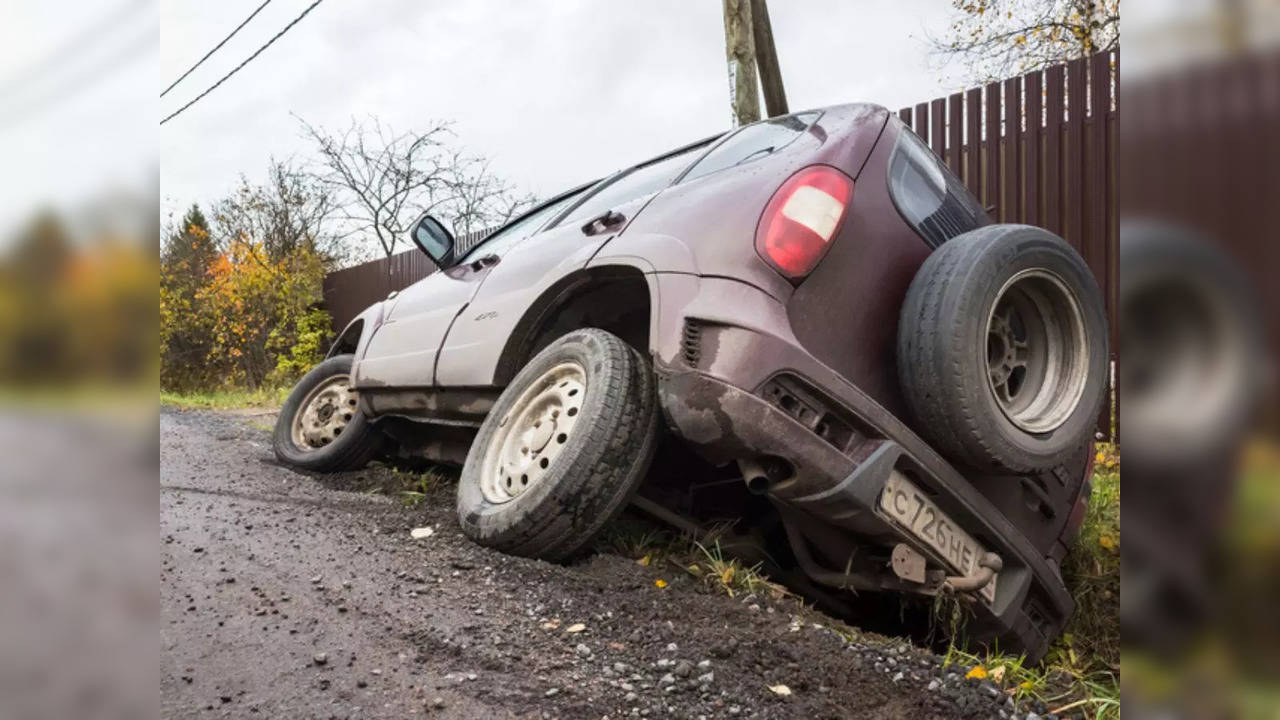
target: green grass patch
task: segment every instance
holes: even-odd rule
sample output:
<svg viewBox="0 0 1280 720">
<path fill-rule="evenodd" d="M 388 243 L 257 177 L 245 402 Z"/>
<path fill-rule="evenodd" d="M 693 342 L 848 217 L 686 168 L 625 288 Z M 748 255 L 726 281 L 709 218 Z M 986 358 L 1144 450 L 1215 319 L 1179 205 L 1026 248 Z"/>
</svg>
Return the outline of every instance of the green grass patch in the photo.
<svg viewBox="0 0 1280 720">
<path fill-rule="evenodd" d="M 1078 606 L 1066 628 L 1039 665 L 1027 665 L 1022 658 L 999 653 L 973 654 L 953 643 L 944 659 L 976 677 L 991 678 L 1020 700 L 1040 699 L 1050 711 L 1065 717 L 1108 719 L 1119 718 L 1120 638 L 1119 622 L 1120 564 L 1120 462 L 1117 448 L 1111 444 L 1097 445 L 1091 500 L 1081 531 L 1062 565 L 1064 580 Z M 958 606 L 940 601 L 934 611 L 956 631 L 962 620 Z M 962 631 L 953 633 L 953 637 L 962 637 Z"/>
<path fill-rule="evenodd" d="M 182 393 L 160 391 L 160 403 L 186 409 L 233 409 L 254 408 L 277 409 L 282 405 L 290 390 L 287 386 L 276 388 L 261 388 L 254 390 L 236 389 Z"/>
</svg>

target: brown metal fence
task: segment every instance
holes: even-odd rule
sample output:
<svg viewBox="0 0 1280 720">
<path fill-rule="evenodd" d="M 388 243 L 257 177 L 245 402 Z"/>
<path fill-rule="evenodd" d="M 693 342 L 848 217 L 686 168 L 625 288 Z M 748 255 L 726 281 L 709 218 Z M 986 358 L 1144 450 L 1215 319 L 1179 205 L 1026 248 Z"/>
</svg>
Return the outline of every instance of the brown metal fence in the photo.
<svg viewBox="0 0 1280 720">
<path fill-rule="evenodd" d="M 1118 52 L 1098 54 L 902 109 L 897 113 L 965 183 L 998 221 L 1039 225 L 1065 238 L 1079 251 L 1095 275 L 1104 294 L 1110 319 L 1112 360 L 1117 346 L 1118 218 L 1116 195 Z M 1099 431 L 1111 437 L 1110 402 L 1099 419 Z"/>
<path fill-rule="evenodd" d="M 1037 224 L 1062 236 L 1078 249 L 1096 276 L 1106 298 L 1115 358 L 1118 225 L 1116 194 L 1118 52 L 1102 53 L 901 109 L 898 115 L 919 134 L 992 212 L 997 221 Z M 415 250 L 332 273 L 324 281 L 324 300 L 338 330 L 369 305 L 435 271 L 431 261 Z M 1111 436 L 1110 403 L 1099 421 L 1099 431 Z M 486 233 L 475 233 L 459 243 L 467 248 L 480 240 Z"/>
</svg>

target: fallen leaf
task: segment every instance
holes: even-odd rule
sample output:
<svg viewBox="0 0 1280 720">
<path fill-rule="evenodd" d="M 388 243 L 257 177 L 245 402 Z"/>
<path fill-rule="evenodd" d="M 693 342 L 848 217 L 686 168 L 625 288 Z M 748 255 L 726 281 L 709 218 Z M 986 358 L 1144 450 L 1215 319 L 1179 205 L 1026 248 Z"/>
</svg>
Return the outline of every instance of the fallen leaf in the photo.
<svg viewBox="0 0 1280 720">
<path fill-rule="evenodd" d="M 430 527 L 413 528 L 410 534 L 412 539 L 421 539 L 429 537 L 434 534 L 434 529 Z"/>
<path fill-rule="evenodd" d="M 1115 540 L 1111 537 L 1107 535 L 1103 535 L 1099 537 L 1099 544 L 1104 548 L 1108 550 L 1114 550 L 1116 546 Z"/>
<path fill-rule="evenodd" d="M 997 683 L 1002 683 L 1006 668 L 1003 664 L 995 668 L 994 668 L 988 673 L 990 678 Z"/>
<path fill-rule="evenodd" d="M 554 629 L 558 628 L 561 623 L 560 619 L 556 618 L 542 624 L 542 628 L 547 630 Z"/>
<path fill-rule="evenodd" d="M 579 633 L 584 631 L 587 627 L 582 623 L 575 623 L 566 628 L 566 633 Z"/>
<path fill-rule="evenodd" d="M 735 574 L 735 567 L 730 564 L 722 573 L 720 578 L 723 585 L 731 585 Z"/>
<path fill-rule="evenodd" d="M 1026 690 L 1031 690 L 1033 687 L 1033 683 L 1029 680 L 1023 682 L 1019 684 L 1019 688 Z"/>
<path fill-rule="evenodd" d="M 668 583 L 663 579 L 660 578 L 654 581 L 654 585 L 659 588 L 663 588 L 667 587 Z"/>
<path fill-rule="evenodd" d="M 768 686 L 771 691 L 777 695 L 785 697 L 791 695 L 792 693 L 791 689 L 785 684 Z"/>
<path fill-rule="evenodd" d="M 608 647 L 613 650 L 620 651 L 626 649 L 626 644 L 619 642 L 608 642 Z"/>
<path fill-rule="evenodd" d="M 639 565 L 645 566 L 649 566 L 651 562 L 651 557 L 648 553 L 641 558 L 636 561 Z"/>
<path fill-rule="evenodd" d="M 979 680 L 987 678 L 988 674 L 986 670 L 980 665 L 976 665 L 965 675 L 966 679 L 979 679 Z"/>
</svg>

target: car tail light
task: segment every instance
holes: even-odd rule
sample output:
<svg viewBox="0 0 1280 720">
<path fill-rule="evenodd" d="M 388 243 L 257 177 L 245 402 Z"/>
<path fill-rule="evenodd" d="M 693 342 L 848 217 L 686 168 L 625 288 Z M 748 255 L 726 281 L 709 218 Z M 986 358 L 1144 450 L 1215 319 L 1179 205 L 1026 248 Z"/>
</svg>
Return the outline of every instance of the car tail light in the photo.
<svg viewBox="0 0 1280 720">
<path fill-rule="evenodd" d="M 836 168 L 824 165 L 814 165 L 805 168 L 791 176 L 774 194 L 766 207 L 757 227 L 755 242 L 758 253 L 784 275 L 793 280 L 801 278 L 813 270 L 838 232 L 853 194 L 854 181 Z"/>
</svg>

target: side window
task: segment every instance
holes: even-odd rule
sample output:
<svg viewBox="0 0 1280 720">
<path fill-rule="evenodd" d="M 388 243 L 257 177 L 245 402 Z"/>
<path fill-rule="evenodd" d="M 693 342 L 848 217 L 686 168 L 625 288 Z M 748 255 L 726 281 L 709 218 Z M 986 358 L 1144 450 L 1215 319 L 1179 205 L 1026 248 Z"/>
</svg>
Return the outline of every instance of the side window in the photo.
<svg viewBox="0 0 1280 720">
<path fill-rule="evenodd" d="M 689 164 L 700 153 L 706 149 L 704 144 L 673 156 L 634 169 L 604 187 L 572 211 L 560 224 L 571 223 L 577 220 L 584 220 L 598 215 L 628 201 L 660 190 L 668 186 Z"/>
<path fill-rule="evenodd" d="M 501 257 L 511 248 L 540 229 L 544 223 L 581 198 L 582 193 L 576 193 L 538 210 L 488 237 L 466 253 L 461 261 L 468 261 L 491 254 Z"/>
<path fill-rule="evenodd" d="M 682 182 L 704 176 L 717 171 L 766 156 L 784 147 L 805 132 L 820 116 L 820 112 L 807 112 L 772 119 L 744 127 L 713 149 L 691 169 Z"/>
</svg>

